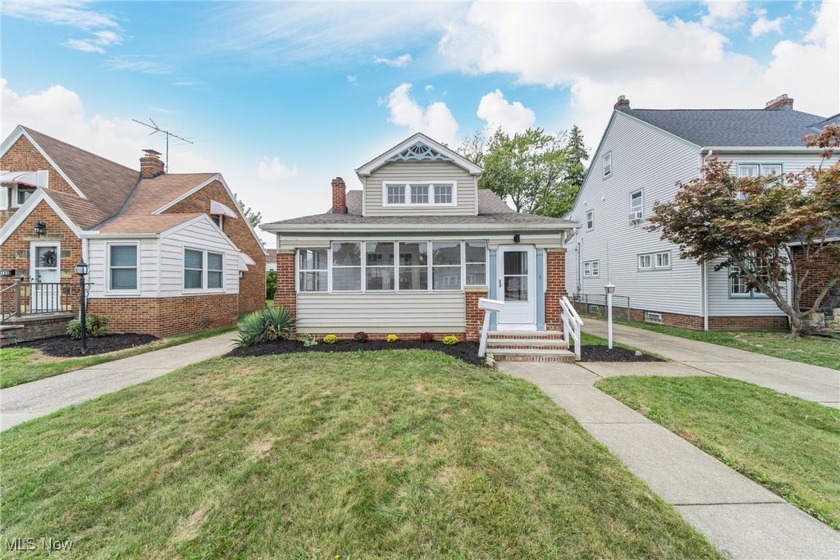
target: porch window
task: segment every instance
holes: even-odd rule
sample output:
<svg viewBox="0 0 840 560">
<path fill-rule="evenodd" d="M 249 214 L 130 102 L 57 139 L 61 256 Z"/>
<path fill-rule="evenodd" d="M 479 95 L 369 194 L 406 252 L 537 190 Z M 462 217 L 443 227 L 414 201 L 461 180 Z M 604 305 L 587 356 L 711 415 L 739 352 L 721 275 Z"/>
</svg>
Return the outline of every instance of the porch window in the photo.
<svg viewBox="0 0 840 560">
<path fill-rule="evenodd" d="M 432 282 L 433 290 L 461 290 L 461 242 L 433 242 L 432 254 L 433 258 L 432 265 Z"/>
<path fill-rule="evenodd" d="M 204 255 L 202 251 L 198 250 L 185 249 L 184 260 L 184 289 L 203 289 L 203 283 Z"/>
<path fill-rule="evenodd" d="M 486 262 L 487 264 L 487 247 L 486 242 L 480 241 L 470 241 L 465 243 L 466 281 L 466 286 L 483 286 L 487 285 Z"/>
<path fill-rule="evenodd" d="M 362 269 L 361 250 L 361 244 L 358 242 L 334 242 L 332 245 L 332 291 L 361 291 L 361 273 Z"/>
<path fill-rule="evenodd" d="M 223 261 L 224 259 L 222 254 L 207 252 L 207 259 L 208 264 L 207 271 L 207 285 L 208 289 L 219 289 L 223 288 Z"/>
<path fill-rule="evenodd" d="M 137 244 L 111 244 L 109 247 L 109 289 L 114 291 L 119 290 L 137 290 L 138 286 L 137 273 Z"/>
<path fill-rule="evenodd" d="M 298 286 L 300 291 L 309 292 L 326 292 L 328 289 L 328 249 L 313 250 L 307 249 L 301 249 L 298 253 L 298 265 L 299 275 Z"/>
<path fill-rule="evenodd" d="M 394 248 L 395 244 L 392 242 L 366 242 L 366 261 L 365 272 L 366 290 L 373 291 L 390 291 L 395 289 L 394 280 Z"/>
<path fill-rule="evenodd" d="M 428 242 L 399 242 L 399 290 L 428 290 Z"/>
</svg>

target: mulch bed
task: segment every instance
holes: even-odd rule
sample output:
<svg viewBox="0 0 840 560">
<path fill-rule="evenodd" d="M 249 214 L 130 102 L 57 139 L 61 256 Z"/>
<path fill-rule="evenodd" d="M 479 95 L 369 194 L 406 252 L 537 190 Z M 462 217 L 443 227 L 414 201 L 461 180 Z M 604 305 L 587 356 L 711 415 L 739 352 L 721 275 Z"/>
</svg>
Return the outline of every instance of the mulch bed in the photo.
<svg viewBox="0 0 840 560">
<path fill-rule="evenodd" d="M 472 342 L 460 342 L 455 345 L 445 345 L 441 342 L 401 341 L 390 343 L 383 340 L 373 340 L 363 343 L 350 340 L 340 340 L 331 345 L 321 342 L 315 346 L 307 347 L 295 340 L 277 340 L 243 348 L 236 348 L 226 355 L 232 357 L 260 356 L 289 353 L 308 352 L 346 352 L 403 349 L 420 349 L 440 351 L 472 365 L 485 366 L 485 360 L 477 356 L 479 344 Z M 605 346 L 589 346 L 585 345 L 581 347 L 582 361 L 627 362 L 641 362 L 664 361 L 657 357 L 645 354 L 637 355 L 634 351 L 616 347 L 610 350 Z"/>
<path fill-rule="evenodd" d="M 486 360 L 477 356 L 479 344 L 472 342 L 466 342 L 462 341 L 454 345 L 446 345 L 438 341 L 425 342 L 419 341 L 398 341 L 390 343 L 383 340 L 372 340 L 362 343 L 351 340 L 340 340 L 333 344 L 327 344 L 320 341 L 317 346 L 306 347 L 300 342 L 293 340 L 279 340 L 254 345 L 249 347 L 233 349 L 227 356 L 243 357 L 302 352 L 346 352 L 403 349 L 419 349 L 439 351 L 461 360 L 469 364 L 483 366 Z"/>
<path fill-rule="evenodd" d="M 148 344 L 160 339 L 151 335 L 145 334 L 109 334 L 104 336 L 87 339 L 87 355 L 102 354 Z M 65 336 L 58 336 L 35 341 L 17 343 L 15 346 L 37 349 L 47 356 L 58 357 L 81 357 L 81 341 Z"/>
<path fill-rule="evenodd" d="M 595 345 L 581 345 L 581 361 L 588 362 L 660 362 L 665 361 L 658 357 L 642 353 L 637 353 L 634 351 L 618 347 L 614 347 L 611 351 L 607 346 Z"/>
</svg>

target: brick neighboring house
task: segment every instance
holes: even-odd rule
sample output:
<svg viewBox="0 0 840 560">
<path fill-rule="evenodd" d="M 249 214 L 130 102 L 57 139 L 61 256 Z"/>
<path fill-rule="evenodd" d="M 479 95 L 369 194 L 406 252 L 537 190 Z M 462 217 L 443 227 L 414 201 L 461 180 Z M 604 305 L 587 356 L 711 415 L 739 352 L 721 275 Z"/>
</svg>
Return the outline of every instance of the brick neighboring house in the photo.
<svg viewBox="0 0 840 560">
<path fill-rule="evenodd" d="M 482 169 L 424 134 L 415 134 L 356 170 L 363 189 L 348 191 L 342 178 L 332 180 L 332 208 L 326 213 L 260 225 L 262 229 L 277 235 L 277 288 L 274 301 L 291 309 L 296 315 L 298 330 L 319 335 L 331 333 L 347 337 L 360 330 L 380 338 L 392 333 L 412 339 L 427 331 L 439 336 L 453 333 L 470 340 L 477 340 L 485 313 L 477 307 L 481 297 L 505 301 L 504 310 L 493 316 L 491 327 L 496 344 L 487 348 L 499 359 L 565 360 L 561 353 L 567 347 L 557 331 L 561 328 L 559 298 L 566 293 L 564 278 L 565 235 L 578 224 L 570 221 L 515 212 L 491 191 L 477 188 Z"/>
<path fill-rule="evenodd" d="M 254 230 L 243 216 L 230 189 L 220 173 L 167 174 L 158 153 L 148 149 L 140 160 L 139 172 L 23 126 L 18 126 L 0 147 L 0 285 L 4 337 L 13 332 L 17 341 L 62 333 L 70 316 L 78 312 L 79 291 L 74 266 L 83 258 L 89 265 L 89 312 L 110 316 L 110 332 L 132 332 L 165 336 L 233 324 L 239 315 L 264 307 L 265 275 L 265 252 Z"/>
</svg>

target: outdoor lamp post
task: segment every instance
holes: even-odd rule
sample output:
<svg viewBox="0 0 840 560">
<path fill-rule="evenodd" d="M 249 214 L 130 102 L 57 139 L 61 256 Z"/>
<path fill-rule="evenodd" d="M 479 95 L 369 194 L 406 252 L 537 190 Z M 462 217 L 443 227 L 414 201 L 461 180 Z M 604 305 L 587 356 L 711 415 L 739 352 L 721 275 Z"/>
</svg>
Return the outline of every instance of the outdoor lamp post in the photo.
<svg viewBox="0 0 840 560">
<path fill-rule="evenodd" d="M 616 286 L 610 283 L 604 286 L 606 297 L 607 315 L 608 325 L 608 349 L 613 349 L 613 331 L 612 308 L 612 302 L 613 296 Z"/>
<path fill-rule="evenodd" d="M 80 277 L 80 312 L 81 344 L 82 346 L 81 351 L 82 355 L 85 355 L 87 351 L 86 338 L 86 304 L 85 281 L 85 277 L 88 273 L 88 264 L 82 259 L 75 267 L 75 273 Z"/>
</svg>

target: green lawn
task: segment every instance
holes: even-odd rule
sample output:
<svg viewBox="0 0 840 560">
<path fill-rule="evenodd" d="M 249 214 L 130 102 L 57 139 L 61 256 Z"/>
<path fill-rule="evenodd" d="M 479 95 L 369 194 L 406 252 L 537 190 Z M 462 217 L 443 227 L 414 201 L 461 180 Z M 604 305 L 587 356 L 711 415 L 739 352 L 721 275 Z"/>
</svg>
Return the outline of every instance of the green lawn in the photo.
<svg viewBox="0 0 840 560">
<path fill-rule="evenodd" d="M 716 377 L 667 378 L 663 377 L 615 377 L 598 381 L 597 387 L 662 425 L 836 529 L 840 529 L 840 411 L 740 381 Z"/>
<path fill-rule="evenodd" d="M 720 558 L 719 553 L 533 384 L 428 351 L 388 351 L 344 354 L 302 354 L 241 359 L 217 358 L 0 433 L 3 502 L 2 539 L 47 536 L 72 540 L 79 558 L 565 558 Z"/>
<path fill-rule="evenodd" d="M 236 327 L 228 326 L 177 336 L 159 341 L 140 347 L 104 354 L 75 358 L 49 358 L 30 348 L 20 347 L 11 347 L 0 349 L 0 388 L 5 388 L 99 364 L 201 339 L 231 331 Z"/>
<path fill-rule="evenodd" d="M 840 337 L 836 338 L 819 337 L 815 336 L 792 338 L 786 333 L 775 331 L 741 331 L 735 332 L 697 331 L 668 326 L 621 320 L 615 320 L 616 323 L 699 341 L 706 342 L 800 362 L 840 370 Z"/>
</svg>

